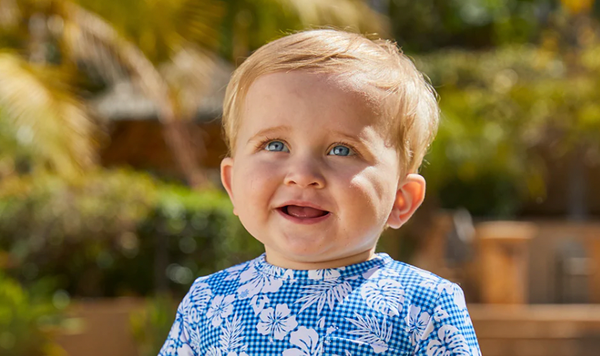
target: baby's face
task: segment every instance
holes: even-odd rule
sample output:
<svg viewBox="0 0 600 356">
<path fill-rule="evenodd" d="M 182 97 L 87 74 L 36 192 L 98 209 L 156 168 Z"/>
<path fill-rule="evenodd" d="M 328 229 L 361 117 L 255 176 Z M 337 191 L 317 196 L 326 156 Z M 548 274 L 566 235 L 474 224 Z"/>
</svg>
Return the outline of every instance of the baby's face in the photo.
<svg viewBox="0 0 600 356">
<path fill-rule="evenodd" d="M 264 244 L 268 262 L 285 268 L 308 269 L 330 268 L 365 261 L 372 257 L 378 237 L 386 224 L 395 205 L 400 176 L 398 155 L 393 146 L 385 144 L 385 134 L 377 124 L 378 117 L 361 95 L 327 76 L 300 71 L 264 75 L 253 83 L 247 94 L 234 152 L 222 162 L 222 179 L 234 205 L 234 211 L 250 234 Z"/>
</svg>

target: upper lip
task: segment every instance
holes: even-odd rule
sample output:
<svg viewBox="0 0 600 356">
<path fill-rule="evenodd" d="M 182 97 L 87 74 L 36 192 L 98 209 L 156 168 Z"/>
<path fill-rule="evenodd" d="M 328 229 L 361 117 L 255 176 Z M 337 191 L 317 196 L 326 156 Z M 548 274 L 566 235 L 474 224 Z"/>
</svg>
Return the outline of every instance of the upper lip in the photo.
<svg viewBox="0 0 600 356">
<path fill-rule="evenodd" d="M 304 201 L 294 200 L 284 202 L 284 203 L 277 206 L 277 210 L 283 208 L 287 206 L 292 206 L 307 207 L 324 211 L 328 211 L 328 210 L 316 204 L 310 202 Z"/>
</svg>

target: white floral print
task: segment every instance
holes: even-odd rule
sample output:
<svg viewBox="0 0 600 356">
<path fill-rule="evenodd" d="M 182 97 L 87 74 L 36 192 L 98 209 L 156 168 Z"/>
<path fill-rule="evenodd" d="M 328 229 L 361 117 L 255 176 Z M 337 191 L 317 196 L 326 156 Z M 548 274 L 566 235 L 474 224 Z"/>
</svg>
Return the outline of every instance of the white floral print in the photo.
<svg viewBox="0 0 600 356">
<path fill-rule="evenodd" d="M 265 305 L 270 302 L 269 298 L 266 295 L 262 296 L 254 295 L 256 296 L 253 296 L 250 302 L 250 304 L 255 314 L 256 315 L 257 315 L 263 310 Z"/>
<path fill-rule="evenodd" d="M 275 309 L 269 308 L 264 309 L 260 314 L 260 321 L 257 325 L 258 333 L 265 335 L 273 335 L 276 340 L 282 340 L 291 330 L 295 329 L 298 324 L 295 316 L 290 316 L 290 310 L 286 304 L 278 304 Z"/>
<path fill-rule="evenodd" d="M 183 300 L 179 308 L 182 314 L 189 316 L 191 322 L 199 322 L 201 315 L 205 310 L 211 298 L 212 294 L 211 290 L 208 284 L 204 283 L 200 283 L 196 282 L 194 286 L 195 287 Z"/>
<path fill-rule="evenodd" d="M 201 317 L 205 310 L 212 295 L 211 291 L 208 284 L 204 283 L 196 283 L 196 288 L 184 299 L 180 306 L 182 314 L 188 315 L 191 322 L 195 323 L 199 322 Z"/>
<path fill-rule="evenodd" d="M 188 314 L 190 310 L 196 304 L 194 304 L 190 295 L 185 295 L 187 296 L 183 299 L 178 308 L 179 312 L 180 312 L 183 314 Z"/>
<path fill-rule="evenodd" d="M 430 325 L 430 314 L 424 311 L 422 312 L 420 307 L 412 305 L 408 308 L 408 312 L 405 321 L 407 325 L 405 329 L 408 333 L 412 345 L 416 345 L 421 339 L 426 339 L 431 331 L 430 328 L 428 331 L 428 325 Z"/>
<path fill-rule="evenodd" d="M 439 277 L 438 277 L 432 273 L 431 272 L 420 269 L 415 269 L 415 272 L 420 275 L 423 279 L 423 281 L 426 281 L 439 282 Z"/>
<path fill-rule="evenodd" d="M 190 302 L 193 303 L 196 308 L 201 310 L 205 308 L 210 300 L 212 296 L 212 292 L 209 285 L 205 283 L 197 283 L 196 286 L 191 293 L 190 298 Z"/>
<path fill-rule="evenodd" d="M 397 316 L 401 312 L 404 299 L 404 289 L 400 283 L 391 279 L 382 279 L 376 282 L 369 282 L 365 283 L 361 291 L 361 295 L 365 300 L 367 305 L 371 308 L 389 316 Z"/>
<path fill-rule="evenodd" d="M 238 279 L 242 271 L 247 267 L 248 263 L 249 262 L 234 266 L 227 269 L 227 276 L 223 279 L 227 281 Z"/>
<path fill-rule="evenodd" d="M 362 274 L 363 278 L 366 279 L 375 279 L 389 277 L 397 277 L 399 276 L 397 272 L 393 270 L 389 269 L 382 269 L 379 265 L 368 270 Z"/>
<path fill-rule="evenodd" d="M 347 318 L 347 320 L 359 329 L 348 331 L 348 334 L 361 336 L 358 341 L 364 342 L 370 345 L 375 353 L 381 353 L 388 350 L 388 343 L 390 340 L 392 333 L 392 326 L 387 323 L 385 317 L 381 323 L 381 325 L 376 317 L 372 317 L 367 316 L 363 317 L 361 315 L 355 314 L 356 319 Z"/>
<path fill-rule="evenodd" d="M 471 356 L 471 351 L 464 337 L 456 327 L 451 325 L 444 325 L 439 329 L 437 334 L 438 338 L 430 341 L 427 347 L 427 356 Z"/>
<path fill-rule="evenodd" d="M 189 315 L 189 321 L 195 323 L 199 323 L 202 319 L 205 314 L 205 311 L 201 311 L 197 308 L 191 308 L 191 309 L 188 315 Z"/>
<path fill-rule="evenodd" d="M 334 309 L 335 302 L 341 303 L 346 296 L 350 293 L 352 289 L 349 283 L 343 280 L 340 279 L 332 281 L 323 281 L 317 285 L 304 286 L 301 288 L 307 289 L 302 291 L 305 295 L 297 300 L 296 303 L 303 303 L 299 313 L 300 313 L 317 302 L 317 315 L 320 314 L 326 302 L 330 310 Z"/>
<path fill-rule="evenodd" d="M 194 356 L 193 350 L 192 350 L 188 344 L 183 344 L 178 348 L 177 353 L 178 355 L 185 356 Z"/>
<path fill-rule="evenodd" d="M 220 326 L 224 319 L 225 319 L 231 315 L 233 311 L 233 303 L 236 295 L 227 295 L 229 296 L 217 295 L 213 300 L 205 316 L 210 320 L 213 327 L 216 327 Z"/>
<path fill-rule="evenodd" d="M 459 285 L 453 285 L 452 296 L 453 294 L 453 299 L 455 304 L 461 311 L 463 310 L 467 310 L 466 300 L 462 291 L 458 286 Z"/>
<path fill-rule="evenodd" d="M 218 348 L 214 346 L 211 346 L 207 351 L 205 354 L 205 356 L 221 356 L 222 354 L 221 350 Z"/>
<path fill-rule="evenodd" d="M 435 290 L 439 293 L 445 292 L 452 295 L 454 288 L 454 284 L 448 281 L 441 280 L 431 273 L 422 270 L 418 272 L 423 278 L 422 283 L 421 281 L 420 286 L 431 289 Z"/>
<path fill-rule="evenodd" d="M 170 330 L 167 340 L 161 349 L 161 353 L 172 354 L 176 354 L 176 345 L 180 338 L 181 328 L 181 324 L 179 320 L 176 320 Z"/>
<path fill-rule="evenodd" d="M 380 268 L 379 266 L 375 266 L 375 267 L 369 269 L 362 274 L 362 275 L 364 279 L 368 279 L 372 277 L 376 277 L 375 272 L 377 272 Z"/>
<path fill-rule="evenodd" d="M 244 339 L 243 335 L 244 329 L 241 317 L 240 318 L 237 314 L 231 319 L 226 320 L 221 329 L 220 342 L 221 349 L 225 352 L 230 353 L 238 349 L 245 349 L 246 345 L 243 343 Z"/>
<path fill-rule="evenodd" d="M 270 293 L 277 292 L 283 283 L 281 276 L 274 276 L 273 274 L 282 270 L 276 267 L 271 269 L 263 269 L 261 270 L 256 268 L 256 264 L 250 264 L 248 268 L 240 274 L 239 280 L 241 285 L 237 290 L 238 298 L 241 299 L 251 298 L 259 293 Z"/>
<path fill-rule="evenodd" d="M 313 329 L 309 329 L 301 325 L 298 330 L 292 333 L 290 337 L 290 343 L 298 348 L 287 349 L 283 352 L 282 356 L 317 356 L 321 355 L 322 351 L 322 345 L 319 340 L 319 336 L 317 332 Z"/>
<path fill-rule="evenodd" d="M 435 307 L 434 312 L 434 319 L 436 322 L 440 322 L 440 321 L 445 319 L 449 317 L 448 313 L 443 309 L 441 305 L 439 305 Z"/>
<path fill-rule="evenodd" d="M 457 286 L 453 283 L 449 282 L 442 282 L 437 285 L 437 290 L 440 295 L 443 291 L 444 292 L 450 295 L 454 295 L 455 287 Z"/>
<path fill-rule="evenodd" d="M 320 269 L 318 270 L 309 270 L 308 273 L 308 278 L 314 280 L 324 280 L 335 279 L 339 277 L 340 277 L 340 271 L 337 269 Z"/>
</svg>

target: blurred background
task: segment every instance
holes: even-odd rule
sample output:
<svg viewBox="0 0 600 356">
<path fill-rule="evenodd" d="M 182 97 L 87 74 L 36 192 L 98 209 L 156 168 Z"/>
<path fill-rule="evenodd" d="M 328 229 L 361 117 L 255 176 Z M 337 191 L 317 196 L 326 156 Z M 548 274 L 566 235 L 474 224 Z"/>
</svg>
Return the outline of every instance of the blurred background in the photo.
<svg viewBox="0 0 600 356">
<path fill-rule="evenodd" d="M 427 200 L 409 224 L 399 231 L 386 231 L 378 249 L 461 284 L 465 292 L 484 356 L 600 355 L 600 26 L 600 1 L 588 0 L 97 0 L 0 0 L 0 354 L 14 356 L 156 355 L 174 319 L 175 307 L 195 278 L 257 256 L 263 249 L 242 229 L 218 180 L 218 164 L 226 152 L 220 129 L 221 104 L 230 73 L 253 51 L 263 44 L 292 31 L 329 26 L 395 40 L 431 80 L 439 94 L 443 116 L 439 132 L 421 171 L 428 181 Z"/>
</svg>

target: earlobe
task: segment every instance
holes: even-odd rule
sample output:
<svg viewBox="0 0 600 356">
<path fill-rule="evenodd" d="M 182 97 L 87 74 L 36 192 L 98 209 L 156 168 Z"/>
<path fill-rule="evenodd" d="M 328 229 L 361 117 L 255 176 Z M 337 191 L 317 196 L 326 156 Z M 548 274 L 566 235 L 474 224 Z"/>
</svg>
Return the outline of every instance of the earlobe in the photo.
<svg viewBox="0 0 600 356">
<path fill-rule="evenodd" d="M 227 192 L 233 205 L 233 214 L 237 215 L 235 207 L 235 203 L 232 190 L 233 162 L 233 158 L 227 157 L 222 160 L 220 167 L 221 183 L 222 181 L 223 186 Z"/>
<path fill-rule="evenodd" d="M 401 227 L 413 214 L 423 201 L 425 196 L 425 190 L 426 184 L 424 178 L 417 174 L 409 174 L 401 184 L 400 183 L 396 194 L 396 198 L 391 212 L 388 218 L 387 225 L 392 228 L 397 229 Z"/>
</svg>

